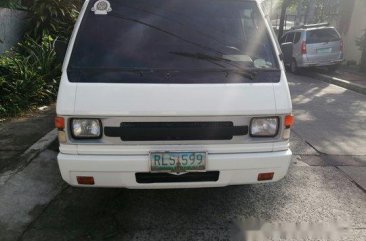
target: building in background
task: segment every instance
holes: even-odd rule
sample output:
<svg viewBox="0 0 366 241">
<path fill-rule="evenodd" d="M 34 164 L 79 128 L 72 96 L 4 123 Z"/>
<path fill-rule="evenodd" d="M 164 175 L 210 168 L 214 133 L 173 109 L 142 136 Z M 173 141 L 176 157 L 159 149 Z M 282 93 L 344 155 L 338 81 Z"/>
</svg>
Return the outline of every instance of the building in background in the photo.
<svg viewBox="0 0 366 241">
<path fill-rule="evenodd" d="M 360 63 L 362 53 L 359 48 L 356 44 L 356 40 L 361 37 L 364 33 L 366 29 L 366 0 L 342 0 L 340 8 L 340 17 L 338 22 L 337 27 L 342 35 L 344 43 L 344 48 L 345 60 L 349 62 L 355 62 Z"/>
<path fill-rule="evenodd" d="M 26 16 L 27 16 L 26 12 L 22 11 L 5 8 L 0 8 L 0 54 L 8 50 L 12 47 L 22 38 L 23 32 L 25 28 Z"/>
</svg>

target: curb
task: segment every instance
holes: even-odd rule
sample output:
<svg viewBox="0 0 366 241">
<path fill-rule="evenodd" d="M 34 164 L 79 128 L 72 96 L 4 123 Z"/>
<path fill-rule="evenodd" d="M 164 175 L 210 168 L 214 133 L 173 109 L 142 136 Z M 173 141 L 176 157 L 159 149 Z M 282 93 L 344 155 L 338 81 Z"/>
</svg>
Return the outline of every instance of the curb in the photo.
<svg viewBox="0 0 366 241">
<path fill-rule="evenodd" d="M 57 137 L 57 129 L 53 129 L 53 130 L 49 132 L 35 143 L 26 150 L 20 157 L 20 158 L 25 160 L 25 164 L 27 164 L 35 157 L 41 152 L 48 148 L 56 139 Z"/>
<path fill-rule="evenodd" d="M 3 173 L 0 177 L 0 185 L 5 183 L 14 175 L 25 168 L 29 163 L 43 151 L 49 147 L 57 138 L 57 129 L 53 129 L 53 130 L 49 132 L 26 150 L 24 153 L 23 152 L 19 158 L 20 159 L 22 159 L 21 165 L 14 170 L 12 171 Z"/>
<path fill-rule="evenodd" d="M 366 86 L 364 86 L 350 82 L 350 81 L 345 80 L 334 77 L 329 76 L 324 74 L 316 73 L 312 73 L 311 76 L 312 77 L 318 78 L 323 81 L 339 86 L 356 92 L 362 94 L 366 95 Z"/>
</svg>

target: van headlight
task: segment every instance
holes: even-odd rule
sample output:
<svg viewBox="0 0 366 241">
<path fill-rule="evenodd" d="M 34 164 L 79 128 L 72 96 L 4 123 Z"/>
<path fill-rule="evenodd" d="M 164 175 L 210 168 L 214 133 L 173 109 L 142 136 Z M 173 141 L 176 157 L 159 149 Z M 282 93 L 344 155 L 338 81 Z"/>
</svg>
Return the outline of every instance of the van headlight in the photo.
<svg viewBox="0 0 366 241">
<path fill-rule="evenodd" d="M 278 134 L 279 124 L 279 118 L 277 117 L 265 117 L 261 118 L 257 117 L 259 118 L 252 118 L 250 128 L 250 135 L 253 137 L 273 137 L 277 135 Z"/>
<path fill-rule="evenodd" d="M 72 119 L 71 122 L 71 130 L 72 136 L 76 139 L 94 139 L 101 138 L 102 133 L 101 128 L 101 121 L 98 119 Z"/>
</svg>

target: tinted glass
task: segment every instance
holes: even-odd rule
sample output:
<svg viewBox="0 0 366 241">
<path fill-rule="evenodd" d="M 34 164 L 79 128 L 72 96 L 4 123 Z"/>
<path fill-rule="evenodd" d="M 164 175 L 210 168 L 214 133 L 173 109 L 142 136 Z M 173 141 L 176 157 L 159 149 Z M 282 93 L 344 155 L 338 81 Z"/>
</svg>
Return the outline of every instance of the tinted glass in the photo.
<svg viewBox="0 0 366 241">
<path fill-rule="evenodd" d="M 340 37 L 336 30 L 332 28 L 326 28 L 324 29 L 320 29 L 307 31 L 306 37 L 306 41 L 308 44 L 321 43 L 328 42 L 339 41 L 340 39 Z"/>
<path fill-rule="evenodd" d="M 293 32 L 292 32 L 288 34 L 286 40 L 286 42 L 293 42 L 294 37 L 295 33 Z"/>
<path fill-rule="evenodd" d="M 222 78 L 223 74 L 208 71 L 212 69 L 221 70 L 225 69 L 242 70 L 269 70 L 278 69 L 277 59 L 262 17 L 255 2 L 250 2 L 234 0 L 141 0 L 110 0 L 112 11 L 105 15 L 96 15 L 91 10 L 96 0 L 92 0 L 89 5 L 82 21 L 72 53 L 68 68 L 69 80 L 76 82 L 159 82 L 162 77 L 169 74 L 169 81 L 174 82 L 181 78 L 197 79 L 210 77 L 213 82 L 221 82 L 212 77 L 220 78 L 224 82 L 230 82 L 236 78 L 238 82 L 247 81 L 247 77 L 231 73 L 228 78 Z M 257 74 L 256 82 L 280 81 L 275 74 L 272 81 L 263 74 Z M 133 71 L 127 72 L 120 70 L 143 70 L 137 74 Z M 90 74 L 91 69 L 94 73 Z"/>
<path fill-rule="evenodd" d="M 282 43 L 286 42 L 286 40 L 287 34 L 286 34 L 283 36 L 282 37 L 280 40 L 281 45 Z"/>
<path fill-rule="evenodd" d="M 295 35 L 294 42 L 296 45 L 299 41 L 301 36 L 301 33 L 300 32 L 296 32 Z"/>
</svg>

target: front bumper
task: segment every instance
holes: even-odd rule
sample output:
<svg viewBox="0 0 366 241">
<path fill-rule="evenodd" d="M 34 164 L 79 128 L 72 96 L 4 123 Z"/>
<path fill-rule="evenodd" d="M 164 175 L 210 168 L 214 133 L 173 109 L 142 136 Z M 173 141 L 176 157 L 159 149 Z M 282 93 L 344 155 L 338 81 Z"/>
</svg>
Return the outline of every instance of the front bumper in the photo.
<svg viewBox="0 0 366 241">
<path fill-rule="evenodd" d="M 288 149 L 287 151 L 256 153 L 215 154 L 208 154 L 207 171 L 219 171 L 219 180 L 210 182 L 186 182 L 164 183 L 153 183 L 145 184 L 137 183 L 135 174 L 149 172 L 149 159 L 148 155 L 72 155 L 59 153 L 58 158 L 58 162 L 62 178 L 68 183 L 73 186 L 84 186 L 77 183 L 77 176 L 94 176 L 95 184 L 88 187 L 116 187 L 136 189 L 175 188 L 191 188 L 216 187 L 232 185 L 261 183 L 278 181 L 283 178 L 286 174 L 291 161 L 292 152 Z M 273 180 L 261 182 L 257 181 L 258 173 L 274 172 Z"/>
</svg>

